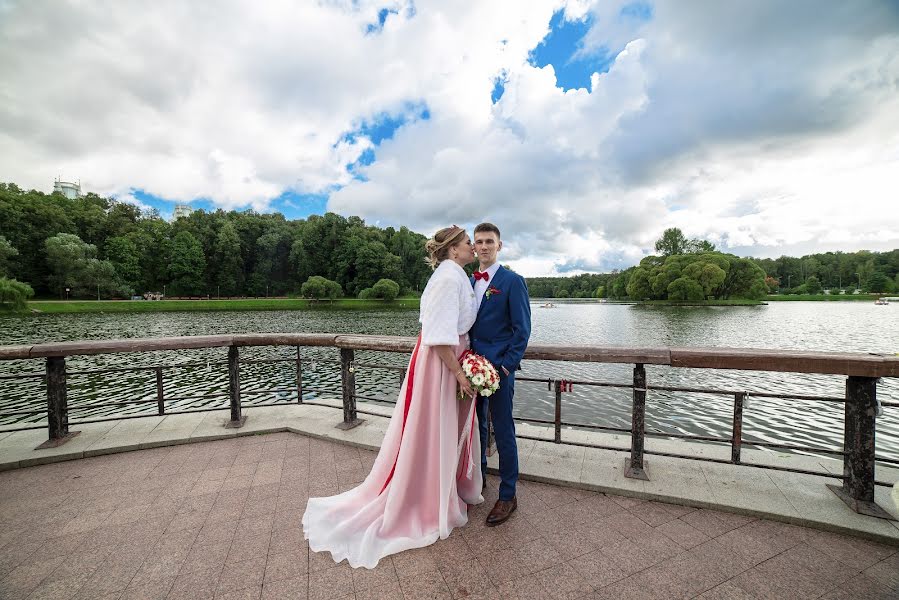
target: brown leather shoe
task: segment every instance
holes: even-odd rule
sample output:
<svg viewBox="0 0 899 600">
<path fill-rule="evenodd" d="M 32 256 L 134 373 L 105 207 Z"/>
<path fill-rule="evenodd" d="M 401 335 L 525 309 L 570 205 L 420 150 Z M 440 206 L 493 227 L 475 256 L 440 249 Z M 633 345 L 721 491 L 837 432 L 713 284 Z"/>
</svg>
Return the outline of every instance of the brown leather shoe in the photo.
<svg viewBox="0 0 899 600">
<path fill-rule="evenodd" d="M 489 514 L 486 520 L 486 525 L 490 527 L 499 525 L 508 520 L 511 515 L 517 508 L 517 500 L 514 496 L 511 500 L 506 501 L 502 500 L 498 500 Z"/>
</svg>

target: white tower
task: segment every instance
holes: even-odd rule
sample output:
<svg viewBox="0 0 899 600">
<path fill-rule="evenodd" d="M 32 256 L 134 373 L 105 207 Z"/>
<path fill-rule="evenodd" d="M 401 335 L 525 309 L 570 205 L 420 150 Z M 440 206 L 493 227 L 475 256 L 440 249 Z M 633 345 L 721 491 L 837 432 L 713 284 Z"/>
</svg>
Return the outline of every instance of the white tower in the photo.
<svg viewBox="0 0 899 600">
<path fill-rule="evenodd" d="M 54 192 L 62 193 L 67 199 L 76 199 L 82 196 L 80 181 L 77 183 L 63 181 L 58 178 L 54 180 Z"/>
<path fill-rule="evenodd" d="M 184 204 L 179 204 L 175 206 L 173 214 L 173 221 L 183 217 L 188 217 L 194 210 L 191 206 Z"/>
</svg>

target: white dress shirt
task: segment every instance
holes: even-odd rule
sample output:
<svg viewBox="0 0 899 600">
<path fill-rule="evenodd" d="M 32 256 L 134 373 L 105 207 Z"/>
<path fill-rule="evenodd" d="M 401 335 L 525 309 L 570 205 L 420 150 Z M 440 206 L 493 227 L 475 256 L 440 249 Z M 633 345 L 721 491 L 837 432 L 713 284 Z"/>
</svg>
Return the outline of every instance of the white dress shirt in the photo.
<svg viewBox="0 0 899 600">
<path fill-rule="evenodd" d="M 459 336 L 468 333 L 476 318 L 477 306 L 469 278 L 461 267 L 451 260 L 443 260 L 430 278 L 421 297 L 420 312 L 420 321 L 422 325 L 422 344 L 430 346 L 439 345 L 456 346 L 459 342 Z"/>
<path fill-rule="evenodd" d="M 487 271 L 489 277 L 488 280 L 479 279 L 475 281 L 474 292 L 477 303 L 477 310 L 479 310 L 482 301 L 487 290 L 490 286 L 492 281 L 500 266 L 499 262 L 496 262 L 488 268 Z"/>
</svg>

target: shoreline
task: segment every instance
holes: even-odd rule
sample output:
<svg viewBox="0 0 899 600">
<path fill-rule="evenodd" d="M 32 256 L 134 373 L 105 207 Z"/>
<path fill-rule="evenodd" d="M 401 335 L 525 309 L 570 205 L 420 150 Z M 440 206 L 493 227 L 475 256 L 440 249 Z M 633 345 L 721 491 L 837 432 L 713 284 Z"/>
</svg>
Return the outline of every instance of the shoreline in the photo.
<svg viewBox="0 0 899 600">
<path fill-rule="evenodd" d="M 387 302 L 376 299 L 341 298 L 332 300 L 314 300 L 298 298 L 203 299 L 199 300 L 37 300 L 28 302 L 27 308 L 22 311 L 0 310 L 0 314 L 12 315 L 102 313 L 251 311 L 304 310 L 419 310 L 421 300 L 417 297 L 403 297 Z M 873 302 L 882 296 L 878 294 L 860 294 L 856 295 L 770 295 L 761 300 L 740 299 L 677 303 L 663 300 L 642 301 L 575 298 L 529 298 L 535 308 L 541 308 L 546 304 L 558 305 L 569 304 L 593 304 L 686 307 L 764 306 L 771 302 Z"/>
</svg>

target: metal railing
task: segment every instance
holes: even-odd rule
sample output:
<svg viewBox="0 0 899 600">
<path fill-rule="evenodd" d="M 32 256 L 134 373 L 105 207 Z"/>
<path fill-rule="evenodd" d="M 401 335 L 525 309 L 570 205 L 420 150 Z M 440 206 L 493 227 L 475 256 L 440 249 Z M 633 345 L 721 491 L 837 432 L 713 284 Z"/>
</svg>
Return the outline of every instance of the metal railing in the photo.
<svg viewBox="0 0 899 600">
<path fill-rule="evenodd" d="M 553 439 L 520 434 L 520 438 L 628 452 L 625 476 L 648 480 L 643 458 L 646 454 L 817 475 L 841 480 L 841 485 L 828 485 L 855 512 L 883 518 L 892 518 L 874 502 L 875 486 L 893 483 L 874 480 L 877 461 L 899 465 L 899 461 L 875 455 L 876 414 L 878 406 L 897 407 L 899 403 L 877 401 L 877 380 L 882 377 L 899 377 L 899 357 L 854 353 L 830 353 L 769 350 L 705 348 L 638 348 L 587 346 L 529 345 L 525 359 L 572 362 L 633 363 L 632 381 L 618 382 L 518 377 L 519 381 L 546 383 L 554 395 L 554 419 L 517 418 L 522 422 L 553 427 Z M 265 390 L 297 394 L 296 400 L 256 404 L 252 407 L 292 404 L 310 404 L 343 410 L 340 428 L 351 429 L 361 422 L 359 415 L 386 416 L 377 412 L 357 409 L 356 400 L 384 400 L 357 394 L 356 370 L 360 368 L 387 369 L 398 372 L 401 383 L 407 371 L 404 367 L 355 361 L 356 350 L 411 353 L 416 339 L 403 337 L 320 334 L 248 334 L 74 342 L 28 346 L 0 346 L 0 360 L 45 359 L 45 373 L 34 372 L 0 376 L 0 380 L 42 377 L 46 382 L 48 440 L 38 448 L 58 446 L 78 433 L 69 430 L 69 413 L 91 408 L 156 403 L 157 415 L 180 414 L 229 408 L 230 416 L 224 427 L 241 427 L 246 419 L 241 398 L 241 364 L 296 363 L 293 387 Z M 167 410 L 166 402 L 197 399 L 165 396 L 164 370 L 192 365 L 188 364 L 124 367 L 71 372 L 76 375 L 149 370 L 155 374 L 156 398 L 69 406 L 66 356 L 228 347 L 227 367 L 228 379 L 228 405 L 184 410 Z M 744 440 L 742 433 L 744 407 L 748 396 L 844 404 L 844 437 L 842 450 L 837 449 Z M 644 369 L 647 364 L 689 368 L 748 370 L 842 375 L 846 377 L 845 397 L 769 393 L 694 387 L 650 386 Z M 652 392 L 679 392 L 723 395 L 734 399 L 731 437 L 646 432 L 645 421 L 647 395 Z M 631 428 L 615 427 L 565 421 L 562 417 L 562 395 L 571 385 L 628 389 L 632 392 Z M 341 404 L 304 400 L 304 393 L 336 393 L 336 391 L 303 386 L 302 347 L 331 347 L 340 350 Z M 843 458 L 843 475 L 743 461 L 741 448 L 745 445 L 839 456 Z M 646 450 L 644 446 L 646 436 L 730 444 L 730 459 Z M 630 448 L 625 448 L 563 439 L 563 426 L 630 435 Z M 240 360 L 240 347 L 289 346 L 297 348 L 294 358 Z M 74 424 L 142 417 L 148 415 L 122 415 L 70 422 Z M 0 411 L 0 417 L 34 415 L 44 411 Z M 8 430 L 37 429 L 44 425 L 25 425 Z"/>
</svg>

